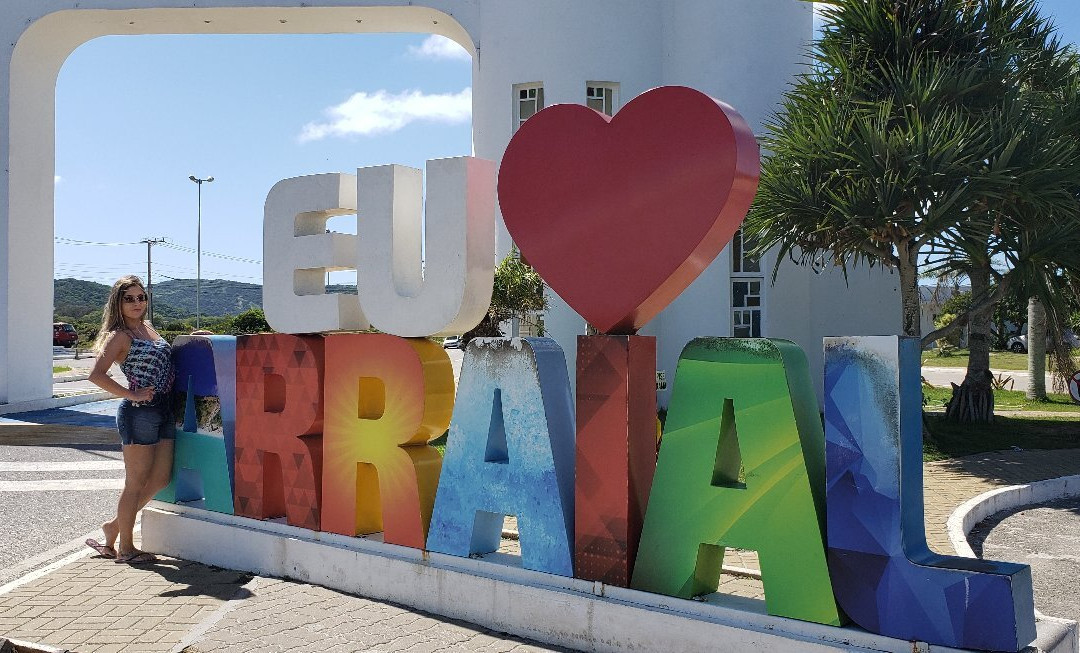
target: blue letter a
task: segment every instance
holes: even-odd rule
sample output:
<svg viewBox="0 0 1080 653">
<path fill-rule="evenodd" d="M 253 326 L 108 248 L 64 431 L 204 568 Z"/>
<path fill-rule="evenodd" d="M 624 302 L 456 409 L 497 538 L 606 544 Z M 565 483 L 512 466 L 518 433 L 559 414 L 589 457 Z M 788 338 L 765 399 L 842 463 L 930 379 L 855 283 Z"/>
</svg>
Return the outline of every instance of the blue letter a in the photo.
<svg viewBox="0 0 1080 653">
<path fill-rule="evenodd" d="M 495 551 L 499 545 L 504 515 L 517 515 L 524 568 L 572 577 L 574 476 L 574 417 L 564 354 L 553 340 L 542 338 L 478 339 L 470 343 L 464 356 L 461 377 L 427 542 L 428 550 L 459 556 Z"/>
</svg>

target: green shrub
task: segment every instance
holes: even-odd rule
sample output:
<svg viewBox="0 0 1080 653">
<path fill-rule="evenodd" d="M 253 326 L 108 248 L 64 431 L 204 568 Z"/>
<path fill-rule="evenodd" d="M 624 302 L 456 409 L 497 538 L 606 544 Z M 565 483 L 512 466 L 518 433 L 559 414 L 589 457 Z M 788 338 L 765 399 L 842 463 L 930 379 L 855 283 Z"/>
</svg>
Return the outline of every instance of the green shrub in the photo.
<svg viewBox="0 0 1080 653">
<path fill-rule="evenodd" d="M 946 344 L 956 349 L 960 344 L 961 332 L 957 331 L 949 335 L 936 341 L 940 350 L 944 351 Z M 935 329 L 944 328 L 953 322 L 957 317 L 956 313 L 947 312 L 941 314 L 934 321 Z M 953 352 L 939 353 L 939 355 L 948 356 Z"/>
</svg>

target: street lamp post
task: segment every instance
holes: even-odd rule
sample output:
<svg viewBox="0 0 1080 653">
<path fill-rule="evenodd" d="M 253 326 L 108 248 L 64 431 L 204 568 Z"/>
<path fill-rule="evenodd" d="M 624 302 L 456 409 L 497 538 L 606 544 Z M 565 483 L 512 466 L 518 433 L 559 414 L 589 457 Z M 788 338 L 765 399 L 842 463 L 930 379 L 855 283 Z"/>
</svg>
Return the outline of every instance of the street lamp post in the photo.
<svg viewBox="0 0 1080 653">
<path fill-rule="evenodd" d="M 200 319 L 201 313 L 200 309 L 201 287 L 201 187 L 204 182 L 208 183 L 215 181 L 213 176 L 203 179 L 198 178 L 193 175 L 188 178 L 198 186 L 198 207 L 197 230 L 197 276 L 196 299 L 196 329 L 200 329 Z"/>
</svg>

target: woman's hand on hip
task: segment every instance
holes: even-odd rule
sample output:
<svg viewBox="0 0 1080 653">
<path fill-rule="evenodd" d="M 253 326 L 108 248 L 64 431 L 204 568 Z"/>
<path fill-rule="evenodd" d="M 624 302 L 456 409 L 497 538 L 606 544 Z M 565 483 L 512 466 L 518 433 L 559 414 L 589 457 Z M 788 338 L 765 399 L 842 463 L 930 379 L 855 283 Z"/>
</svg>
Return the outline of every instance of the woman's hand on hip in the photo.
<svg viewBox="0 0 1080 653">
<path fill-rule="evenodd" d="M 147 386 L 149 387 L 137 388 L 132 391 L 131 401 L 138 402 L 147 402 L 152 400 L 156 391 L 153 386 Z"/>
</svg>

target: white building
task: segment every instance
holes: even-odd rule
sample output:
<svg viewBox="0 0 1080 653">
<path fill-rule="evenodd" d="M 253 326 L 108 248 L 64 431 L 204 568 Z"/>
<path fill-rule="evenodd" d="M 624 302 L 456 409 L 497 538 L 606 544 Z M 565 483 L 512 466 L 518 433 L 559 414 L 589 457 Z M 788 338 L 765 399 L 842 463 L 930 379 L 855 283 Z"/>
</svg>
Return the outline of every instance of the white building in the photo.
<svg viewBox="0 0 1080 653">
<path fill-rule="evenodd" d="M 45 398 L 51 394 L 49 324 L 52 320 L 54 125 L 53 116 L 57 72 L 69 54 L 87 40 L 109 34 L 427 32 L 452 37 L 473 55 L 474 155 L 498 161 L 517 125 L 543 105 L 566 102 L 585 103 L 612 112 L 645 90 L 659 85 L 687 85 L 734 105 L 757 133 L 800 67 L 812 29 L 811 4 L 794 0 L 326 0 L 317 2 L 246 0 L 6 0 L 0 20 L 0 116 L 4 137 L 0 141 L 0 268 L 5 282 L 0 287 L 0 403 Z M 820 380 L 822 336 L 898 333 L 901 319 L 896 277 L 861 269 L 850 273 L 847 285 L 839 271 L 816 272 L 783 264 L 776 286 L 769 283 L 772 260 L 753 265 L 727 249 L 686 292 L 644 330 L 659 337 L 658 368 L 673 374 L 679 352 L 688 339 L 704 335 L 749 335 L 792 339 L 807 351 L 813 376 Z M 585 332 L 584 322 L 557 300 L 545 321 L 550 333 L 568 351 L 572 379 L 576 335 Z M 499 229 L 499 252 L 510 249 L 506 229 Z"/>
</svg>

